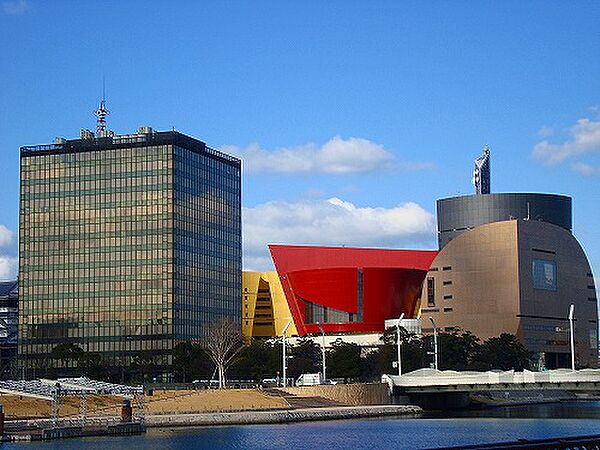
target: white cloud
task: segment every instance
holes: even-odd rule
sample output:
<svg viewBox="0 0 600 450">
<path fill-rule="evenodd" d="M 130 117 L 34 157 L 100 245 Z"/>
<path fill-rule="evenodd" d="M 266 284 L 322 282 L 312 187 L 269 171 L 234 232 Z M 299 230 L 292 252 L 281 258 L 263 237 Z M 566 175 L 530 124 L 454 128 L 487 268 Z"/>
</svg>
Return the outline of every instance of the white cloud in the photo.
<svg viewBox="0 0 600 450">
<path fill-rule="evenodd" d="M 561 163 L 566 159 L 575 155 L 600 151 L 600 121 L 591 120 L 587 118 L 583 118 L 578 120 L 576 124 L 571 127 L 569 131 L 571 138 L 562 144 L 553 144 L 545 140 L 536 144 L 533 150 L 533 157 L 548 165 L 555 165 Z"/>
<path fill-rule="evenodd" d="M 266 172 L 277 173 L 325 173 L 338 175 L 369 172 L 394 169 L 405 170 L 419 170 L 428 169 L 433 167 L 432 163 L 416 162 L 403 162 L 397 161 L 393 154 L 380 145 L 366 139 L 352 137 L 347 139 L 337 136 L 320 146 L 309 144 L 269 151 L 262 148 L 257 144 L 252 144 L 244 148 L 233 146 L 225 146 L 220 149 L 224 152 L 234 154 L 242 159 L 244 170 L 248 173 L 262 173 Z"/>
<path fill-rule="evenodd" d="M 589 177 L 596 176 L 600 175 L 600 168 L 595 167 L 584 163 L 578 162 L 571 165 L 572 169 L 576 172 L 580 173 L 582 175 Z"/>
<path fill-rule="evenodd" d="M 5 226 L 1 224 L 0 225 L 0 247 L 5 247 L 9 245 L 12 241 L 13 233 Z"/>
<path fill-rule="evenodd" d="M 5 14 L 10 15 L 22 15 L 26 13 L 31 9 L 28 0 L 15 0 L 13 1 L 6 1 L 2 2 L 2 8 Z"/>
<path fill-rule="evenodd" d="M 269 202 L 252 208 L 243 208 L 244 240 L 244 269 L 249 270 L 273 270 L 267 247 L 267 243 L 303 244 L 394 247 L 402 247 L 418 245 L 432 246 L 435 236 L 435 223 L 433 215 L 415 203 L 406 203 L 392 208 L 372 207 L 357 207 L 351 203 L 335 197 L 327 200 L 319 201 L 290 203 L 282 201 Z"/>
<path fill-rule="evenodd" d="M 7 281 L 16 279 L 17 275 L 18 267 L 18 258 L 15 257 L 3 256 L 0 255 L 0 281 Z"/>
<path fill-rule="evenodd" d="M 543 126 L 537 133 L 538 137 L 543 138 L 541 139 L 547 138 L 553 135 L 554 134 L 554 130 L 550 127 L 547 126 Z"/>
</svg>

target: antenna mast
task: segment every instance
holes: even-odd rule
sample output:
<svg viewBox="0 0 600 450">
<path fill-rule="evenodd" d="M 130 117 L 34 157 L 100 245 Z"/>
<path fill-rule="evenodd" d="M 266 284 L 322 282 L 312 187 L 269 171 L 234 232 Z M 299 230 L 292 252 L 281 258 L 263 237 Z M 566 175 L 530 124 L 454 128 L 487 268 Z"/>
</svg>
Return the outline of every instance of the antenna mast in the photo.
<svg viewBox="0 0 600 450">
<path fill-rule="evenodd" d="M 106 109 L 105 104 L 105 82 L 103 77 L 103 92 L 102 99 L 100 102 L 98 109 L 94 113 L 97 117 L 96 135 L 98 136 L 102 134 L 102 133 L 106 131 L 106 116 L 111 112 Z"/>
<path fill-rule="evenodd" d="M 472 181 L 475 187 L 475 194 L 490 194 L 490 150 L 488 145 L 486 144 L 483 149 L 483 154 L 475 160 L 475 166 Z"/>
</svg>

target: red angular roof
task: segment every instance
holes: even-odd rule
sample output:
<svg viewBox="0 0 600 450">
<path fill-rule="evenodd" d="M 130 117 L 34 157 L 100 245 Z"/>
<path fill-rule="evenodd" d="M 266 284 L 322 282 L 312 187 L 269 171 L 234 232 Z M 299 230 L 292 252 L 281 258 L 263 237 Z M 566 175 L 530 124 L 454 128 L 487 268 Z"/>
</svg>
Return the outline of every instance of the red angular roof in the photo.
<svg viewBox="0 0 600 450">
<path fill-rule="evenodd" d="M 423 270 L 427 271 L 437 254 L 438 250 L 420 250 L 365 248 L 334 247 L 288 245 L 268 245 L 269 249 L 278 273 L 283 273 L 309 269 L 315 269 L 353 267 L 390 267 Z"/>
</svg>

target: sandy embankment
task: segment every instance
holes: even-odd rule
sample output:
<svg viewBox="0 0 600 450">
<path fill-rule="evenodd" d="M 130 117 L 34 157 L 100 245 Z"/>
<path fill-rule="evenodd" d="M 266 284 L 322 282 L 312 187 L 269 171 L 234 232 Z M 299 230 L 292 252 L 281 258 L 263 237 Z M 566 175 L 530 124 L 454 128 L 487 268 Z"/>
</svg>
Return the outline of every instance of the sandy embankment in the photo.
<svg viewBox="0 0 600 450">
<path fill-rule="evenodd" d="M 154 391 L 153 395 L 145 395 L 145 413 L 150 414 L 165 414 L 239 411 L 246 410 L 264 410 L 289 408 L 288 404 L 284 399 L 267 395 L 258 390 L 250 389 L 228 389 L 226 390 L 171 391 Z M 51 417 L 51 401 L 18 396 L 0 394 L 0 402 L 4 407 L 6 419 L 47 418 Z M 122 402 L 120 397 L 105 395 L 89 395 L 87 407 L 88 416 L 107 415 L 119 415 Z M 60 412 L 60 417 L 78 416 L 80 409 L 80 398 L 68 396 L 61 399 Z"/>
</svg>

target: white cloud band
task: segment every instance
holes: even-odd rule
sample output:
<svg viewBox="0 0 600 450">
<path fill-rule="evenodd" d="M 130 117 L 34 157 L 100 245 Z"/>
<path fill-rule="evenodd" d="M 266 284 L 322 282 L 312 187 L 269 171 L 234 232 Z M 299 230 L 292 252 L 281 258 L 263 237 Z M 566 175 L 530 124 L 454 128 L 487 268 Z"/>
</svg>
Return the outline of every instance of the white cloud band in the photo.
<svg viewBox="0 0 600 450">
<path fill-rule="evenodd" d="M 0 224 L 0 248 L 8 246 L 12 242 L 13 234 L 6 226 Z"/>
<path fill-rule="evenodd" d="M 393 154 L 386 150 L 382 145 L 374 143 L 366 139 L 353 137 L 346 139 L 336 136 L 321 146 L 310 144 L 270 151 L 262 148 L 257 144 L 252 144 L 244 148 L 233 146 L 224 146 L 220 150 L 240 157 L 243 161 L 243 166 L 246 173 L 322 173 L 342 175 L 394 169 L 407 170 L 419 170 L 431 168 L 432 164 L 418 162 L 414 163 L 397 161 Z"/>
<path fill-rule="evenodd" d="M 0 281 L 8 281 L 16 279 L 17 275 L 18 267 L 18 258 L 14 257 L 4 256 L 0 256 Z"/>
<path fill-rule="evenodd" d="M 358 207 L 351 203 L 335 198 L 323 201 L 288 203 L 282 201 L 265 203 L 252 208 L 243 208 L 244 234 L 244 269 L 249 270 L 272 270 L 271 262 L 268 256 L 267 243 L 273 243 L 332 245 L 399 247 L 433 244 L 435 236 L 435 223 L 433 215 L 415 203 L 407 203 L 391 208 Z"/>
<path fill-rule="evenodd" d="M 533 153 L 534 158 L 548 165 L 555 165 L 561 163 L 568 158 L 585 153 L 600 152 L 600 121 L 595 121 L 585 118 L 578 120 L 576 124 L 571 127 L 569 131 L 571 138 L 562 144 L 552 144 L 545 139 L 534 146 Z"/>
</svg>

